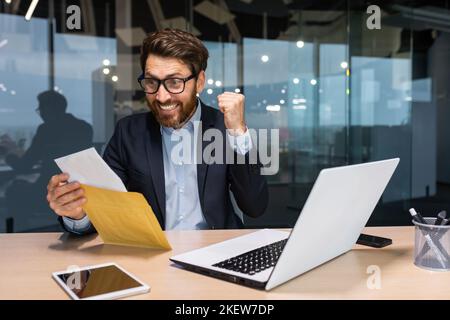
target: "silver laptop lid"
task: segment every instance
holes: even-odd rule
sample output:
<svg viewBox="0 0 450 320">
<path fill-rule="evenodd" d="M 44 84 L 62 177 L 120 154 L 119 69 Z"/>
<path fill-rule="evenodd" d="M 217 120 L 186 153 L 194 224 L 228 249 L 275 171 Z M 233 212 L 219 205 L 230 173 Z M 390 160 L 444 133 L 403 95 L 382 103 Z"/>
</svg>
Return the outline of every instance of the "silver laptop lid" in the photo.
<svg viewBox="0 0 450 320">
<path fill-rule="evenodd" d="M 321 171 L 314 185 L 281 255 L 272 273 L 266 286 L 267 291 L 297 276 L 332 259 L 350 250 L 356 242 L 387 185 L 400 160 L 396 158 L 387 160 L 327 169 Z"/>
</svg>

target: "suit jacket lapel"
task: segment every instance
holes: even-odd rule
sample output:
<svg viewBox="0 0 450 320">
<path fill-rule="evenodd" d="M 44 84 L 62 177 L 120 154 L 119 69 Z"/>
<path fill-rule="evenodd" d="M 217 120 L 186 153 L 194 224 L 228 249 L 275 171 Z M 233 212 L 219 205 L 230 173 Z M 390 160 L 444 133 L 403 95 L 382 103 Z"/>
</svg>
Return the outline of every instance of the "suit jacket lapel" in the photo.
<svg viewBox="0 0 450 320">
<path fill-rule="evenodd" d="M 153 115 L 149 111 L 148 115 L 148 119 L 147 123 L 149 135 L 145 141 L 149 141 L 146 143 L 147 159 L 150 167 L 150 171 L 155 192 L 158 204 L 162 217 L 163 221 L 162 222 L 164 227 L 165 221 L 165 209 L 166 205 L 165 200 L 165 187 L 164 168 L 164 164 L 162 146 L 162 141 L 160 127 L 159 123 L 154 119 Z"/>
<path fill-rule="evenodd" d="M 214 114 L 210 112 L 209 108 L 207 107 L 200 100 L 201 104 L 201 130 L 199 130 L 200 135 L 197 136 L 197 147 L 198 156 L 200 156 L 197 161 L 197 177 L 199 196 L 202 209 L 204 210 L 203 206 L 204 202 L 204 191 L 205 183 L 207 175 L 208 167 L 203 158 L 203 151 L 209 142 L 202 139 L 203 136 L 206 130 L 214 126 L 214 120 L 215 122 Z M 200 145 L 202 150 L 198 149 Z"/>
</svg>

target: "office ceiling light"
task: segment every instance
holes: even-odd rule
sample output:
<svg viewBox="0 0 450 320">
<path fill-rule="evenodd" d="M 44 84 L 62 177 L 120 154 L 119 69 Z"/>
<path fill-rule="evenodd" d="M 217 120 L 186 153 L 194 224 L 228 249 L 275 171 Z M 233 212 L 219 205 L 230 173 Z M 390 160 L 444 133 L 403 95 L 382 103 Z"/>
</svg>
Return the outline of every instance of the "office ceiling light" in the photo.
<svg viewBox="0 0 450 320">
<path fill-rule="evenodd" d="M 266 108 L 267 111 L 274 112 L 279 112 L 281 108 L 280 105 L 267 105 Z"/>
<path fill-rule="evenodd" d="M 222 82 L 218 80 L 218 81 L 215 82 L 216 87 L 221 87 L 222 86 Z"/>
<path fill-rule="evenodd" d="M 103 72 L 106 76 L 107 75 L 110 73 L 110 69 L 108 68 L 103 68 Z"/>
<path fill-rule="evenodd" d="M 25 18 L 28 22 L 30 20 L 39 1 L 40 0 L 32 0 L 32 1 L 26 13 Z"/>
<path fill-rule="evenodd" d="M 269 60 L 269 56 L 265 55 L 264 54 L 261 58 L 261 60 L 263 63 L 267 63 Z"/>
<path fill-rule="evenodd" d="M 295 105 L 291 108 L 294 110 L 305 110 L 307 109 L 306 105 Z"/>
<path fill-rule="evenodd" d="M 11 4 L 11 0 L 5 0 L 6 5 L 7 4 Z"/>
<path fill-rule="evenodd" d="M 104 59 L 102 62 L 104 66 L 109 66 L 110 64 L 110 60 L 108 59 Z"/>
<path fill-rule="evenodd" d="M 242 91 L 238 88 L 236 88 L 235 91 L 235 93 L 239 93 Z"/>
<path fill-rule="evenodd" d="M 285 104 L 285 100 L 281 99 L 283 100 L 280 100 L 280 104 L 282 105 Z"/>
<path fill-rule="evenodd" d="M 16 95 L 16 91 L 14 90 L 12 90 L 10 91 L 11 95 Z"/>
<path fill-rule="evenodd" d="M 209 1 L 206 0 L 195 6 L 194 10 L 200 14 L 212 20 L 218 24 L 222 25 L 227 23 L 233 20 L 236 17 L 226 9 Z"/>
<path fill-rule="evenodd" d="M 292 103 L 296 105 L 299 104 L 306 103 L 307 100 L 303 98 L 294 98 L 292 101 Z"/>
<path fill-rule="evenodd" d="M 304 42 L 302 41 L 297 41 L 296 46 L 299 48 L 303 48 L 304 46 Z"/>
<path fill-rule="evenodd" d="M 310 84 L 314 86 L 315 85 L 317 84 L 317 80 L 315 79 L 311 79 L 310 82 Z"/>
<path fill-rule="evenodd" d="M 213 90 L 212 89 L 208 89 L 207 92 L 210 96 L 213 92 Z"/>
<path fill-rule="evenodd" d="M 340 65 L 342 69 L 347 69 L 348 65 L 349 64 L 345 61 L 342 61 Z"/>
<path fill-rule="evenodd" d="M 214 84 L 214 80 L 212 79 L 208 79 L 207 82 L 209 85 L 213 85 Z"/>
<path fill-rule="evenodd" d="M 118 80 L 118 76 L 117 75 L 113 75 L 111 79 L 112 79 L 113 82 L 117 82 Z"/>
<path fill-rule="evenodd" d="M 294 78 L 293 81 L 294 84 L 299 84 L 300 82 L 301 81 L 297 78 Z"/>
</svg>

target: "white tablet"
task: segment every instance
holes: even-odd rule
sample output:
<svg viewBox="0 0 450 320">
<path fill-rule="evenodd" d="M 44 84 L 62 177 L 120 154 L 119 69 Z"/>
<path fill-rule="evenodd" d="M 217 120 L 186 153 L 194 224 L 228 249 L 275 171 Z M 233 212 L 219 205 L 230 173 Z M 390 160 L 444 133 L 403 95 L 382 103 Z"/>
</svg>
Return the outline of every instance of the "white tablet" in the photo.
<svg viewBox="0 0 450 320">
<path fill-rule="evenodd" d="M 109 263 L 107 264 L 95 265 L 67 271 L 55 272 L 52 275 L 56 281 L 68 294 L 72 299 L 79 300 L 92 300 L 115 299 L 137 294 L 145 293 L 149 292 L 150 287 L 139 280 L 134 276 L 115 263 Z"/>
</svg>

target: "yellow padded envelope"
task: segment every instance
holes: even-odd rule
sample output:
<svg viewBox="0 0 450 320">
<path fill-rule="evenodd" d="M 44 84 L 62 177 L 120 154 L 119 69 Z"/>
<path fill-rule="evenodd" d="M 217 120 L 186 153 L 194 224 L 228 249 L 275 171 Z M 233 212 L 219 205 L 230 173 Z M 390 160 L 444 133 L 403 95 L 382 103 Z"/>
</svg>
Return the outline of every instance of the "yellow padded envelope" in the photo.
<svg viewBox="0 0 450 320">
<path fill-rule="evenodd" d="M 171 247 L 155 216 L 153 211 L 142 194 L 135 192 L 126 192 L 114 191 L 90 186 L 82 184 L 87 201 L 83 206 L 84 210 L 103 241 L 108 244 L 165 249 L 170 250 Z"/>
</svg>

